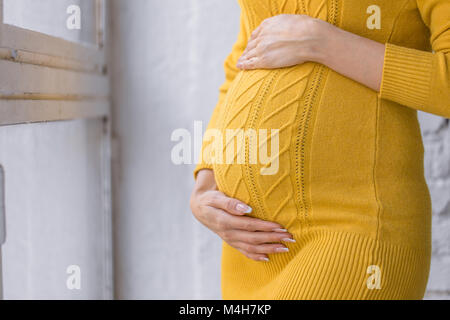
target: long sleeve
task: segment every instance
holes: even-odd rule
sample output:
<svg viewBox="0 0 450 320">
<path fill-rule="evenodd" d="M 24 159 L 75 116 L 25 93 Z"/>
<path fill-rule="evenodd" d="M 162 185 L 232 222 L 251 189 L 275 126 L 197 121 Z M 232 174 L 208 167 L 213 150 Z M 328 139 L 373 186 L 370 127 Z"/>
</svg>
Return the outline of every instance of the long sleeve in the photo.
<svg viewBox="0 0 450 320">
<path fill-rule="evenodd" d="M 241 12 L 240 21 L 240 29 L 237 40 L 233 46 L 231 52 L 224 61 L 225 81 L 219 88 L 219 98 L 207 127 L 207 130 L 216 128 L 217 121 L 226 95 L 231 84 L 235 78 L 239 71 L 240 70 L 236 67 L 237 61 L 241 56 L 247 45 L 248 40 L 244 14 Z M 203 141 L 199 161 L 194 171 L 194 179 L 196 179 L 198 171 L 205 169 L 212 169 L 212 163 L 209 145 L 210 141 Z"/>
<path fill-rule="evenodd" d="M 419 110 L 448 118 L 450 118 L 450 0 L 417 0 L 417 5 L 423 20 L 430 30 L 431 38 L 431 45 L 434 53 L 402 47 L 388 43 L 386 47 L 382 80 L 379 97 Z"/>
</svg>

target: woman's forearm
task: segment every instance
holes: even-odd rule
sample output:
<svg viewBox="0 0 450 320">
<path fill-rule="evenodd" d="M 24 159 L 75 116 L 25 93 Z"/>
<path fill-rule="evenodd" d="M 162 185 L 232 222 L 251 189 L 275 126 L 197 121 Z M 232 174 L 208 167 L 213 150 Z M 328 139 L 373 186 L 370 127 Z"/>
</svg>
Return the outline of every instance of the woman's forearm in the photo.
<svg viewBox="0 0 450 320">
<path fill-rule="evenodd" d="M 378 92 L 379 92 L 382 79 L 385 49 L 385 45 L 343 30 L 329 24 L 322 26 L 323 38 L 323 45 L 317 49 L 323 51 L 317 54 L 314 60 L 325 65 L 331 69 Z"/>
</svg>

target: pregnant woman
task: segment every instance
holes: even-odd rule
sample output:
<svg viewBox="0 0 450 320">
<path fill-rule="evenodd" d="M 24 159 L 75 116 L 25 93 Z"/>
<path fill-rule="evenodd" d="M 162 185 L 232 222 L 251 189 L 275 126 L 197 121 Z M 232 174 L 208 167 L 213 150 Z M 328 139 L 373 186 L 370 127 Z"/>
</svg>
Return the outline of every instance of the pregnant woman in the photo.
<svg viewBox="0 0 450 320">
<path fill-rule="evenodd" d="M 223 239 L 222 262 L 222 298 L 228 299 L 423 299 L 429 274 L 431 239 L 431 200 L 424 176 L 423 145 L 417 115 L 418 110 L 450 118 L 450 0 L 241 0 L 241 25 L 238 39 L 225 62 L 226 82 L 221 86 L 219 100 L 211 119 L 203 143 L 202 160 L 195 169 L 196 184 L 191 197 L 191 208 L 196 218 Z M 271 163 L 261 161 L 261 149 L 258 161 L 254 162 L 253 151 L 265 145 Z M 231 129 L 246 133 L 229 139 L 226 133 Z M 237 154 L 228 159 L 230 145 L 236 146 Z M 255 138 L 249 132 L 258 132 L 255 149 Z M 276 162 L 275 170 L 265 170 Z M 267 131 L 267 139 L 260 133 Z"/>
</svg>

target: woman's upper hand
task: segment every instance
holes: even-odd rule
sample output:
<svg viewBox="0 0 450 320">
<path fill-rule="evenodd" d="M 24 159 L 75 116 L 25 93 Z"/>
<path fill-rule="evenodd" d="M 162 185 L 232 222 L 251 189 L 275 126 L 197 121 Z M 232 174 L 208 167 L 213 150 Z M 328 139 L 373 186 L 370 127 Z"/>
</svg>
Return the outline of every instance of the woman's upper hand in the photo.
<svg viewBox="0 0 450 320">
<path fill-rule="evenodd" d="M 244 70 L 253 69 L 270 69 L 287 67 L 296 65 L 309 61 L 319 62 L 325 53 L 326 28 L 330 28 L 333 26 L 326 22 L 306 15 L 282 14 L 264 20 L 259 27 L 255 29 L 251 36 L 246 49 L 237 63 L 237 67 Z"/>
<path fill-rule="evenodd" d="M 284 252 L 288 251 L 288 248 L 280 242 L 295 242 L 292 236 L 280 224 L 246 216 L 246 214 L 251 212 L 251 208 L 239 200 L 228 197 L 217 189 L 214 178 L 214 173 L 210 170 L 200 170 L 197 176 L 196 185 L 192 193 L 190 203 L 191 209 L 196 219 L 208 228 L 217 234 L 226 242 L 249 258 L 258 261 L 268 261 L 268 254 Z"/>
</svg>

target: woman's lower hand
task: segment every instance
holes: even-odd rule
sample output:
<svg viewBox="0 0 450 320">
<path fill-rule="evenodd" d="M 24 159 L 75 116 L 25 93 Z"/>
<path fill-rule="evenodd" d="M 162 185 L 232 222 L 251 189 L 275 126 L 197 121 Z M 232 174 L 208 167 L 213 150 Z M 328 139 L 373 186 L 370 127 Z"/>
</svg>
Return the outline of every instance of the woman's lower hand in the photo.
<svg viewBox="0 0 450 320">
<path fill-rule="evenodd" d="M 326 22 L 306 15 L 282 14 L 264 20 L 258 28 L 254 30 L 248 43 L 247 47 L 238 62 L 237 67 L 244 70 L 255 69 L 270 69 L 287 67 L 296 65 L 309 61 L 320 62 L 326 54 L 326 40 L 328 32 L 333 26 Z"/>
<path fill-rule="evenodd" d="M 200 170 L 197 176 L 196 185 L 192 193 L 190 201 L 191 210 L 196 218 L 204 225 L 218 235 L 227 243 L 238 250 L 247 257 L 256 261 L 268 261 L 268 254 L 280 253 L 288 251 L 288 248 L 280 242 L 295 242 L 292 235 L 287 232 L 282 226 L 276 223 L 246 216 L 246 214 L 251 212 L 251 208 L 239 200 L 228 197 L 217 189 L 215 182 L 213 170 Z"/>
</svg>

